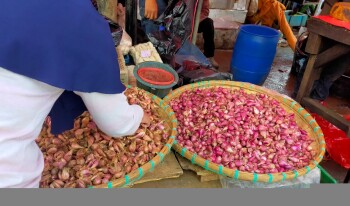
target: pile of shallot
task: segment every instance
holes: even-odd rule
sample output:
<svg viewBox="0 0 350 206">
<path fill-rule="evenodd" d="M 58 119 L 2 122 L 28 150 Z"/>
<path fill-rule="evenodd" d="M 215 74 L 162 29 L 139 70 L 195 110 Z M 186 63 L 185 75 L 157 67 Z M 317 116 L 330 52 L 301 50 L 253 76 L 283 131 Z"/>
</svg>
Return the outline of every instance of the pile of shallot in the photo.
<svg viewBox="0 0 350 206">
<path fill-rule="evenodd" d="M 152 159 L 163 147 L 166 143 L 168 136 L 164 123 L 156 111 L 158 106 L 151 101 L 151 98 L 142 91 L 135 89 L 128 89 L 125 93 L 130 104 L 139 104 L 144 110 L 144 111 L 151 114 L 151 125 L 141 125 L 134 136 L 130 136 L 122 138 L 113 138 L 105 134 L 99 130 L 88 112 L 86 112 L 76 119 L 73 129 L 57 136 L 53 136 L 50 132 L 50 121 L 45 125 L 40 135 L 37 139 L 37 143 L 44 154 L 45 165 L 40 184 L 40 187 L 47 188 L 84 188 L 97 185 L 104 184 L 123 177 L 127 174 L 143 165 Z"/>
<path fill-rule="evenodd" d="M 177 140 L 180 145 L 197 154 L 203 158 L 232 169 L 237 169 L 241 171 L 252 172 L 262 174 L 284 172 L 289 171 L 307 166 L 315 154 L 315 152 L 310 145 L 314 142 L 308 137 L 307 132 L 299 128 L 295 120 L 294 114 L 286 112 L 276 100 L 264 94 L 249 94 L 242 90 L 217 87 L 208 89 L 199 89 L 185 92 L 176 99 L 172 100 L 170 104 L 175 113 L 179 123 Z"/>
</svg>

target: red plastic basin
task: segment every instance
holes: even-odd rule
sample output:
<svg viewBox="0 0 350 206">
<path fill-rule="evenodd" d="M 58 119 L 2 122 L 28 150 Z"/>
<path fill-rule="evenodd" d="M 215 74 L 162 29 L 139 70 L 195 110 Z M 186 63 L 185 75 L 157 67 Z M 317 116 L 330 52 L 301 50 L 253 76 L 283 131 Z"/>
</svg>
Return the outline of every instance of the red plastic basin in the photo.
<svg viewBox="0 0 350 206">
<path fill-rule="evenodd" d="M 172 73 L 169 72 L 162 69 L 156 68 L 147 67 L 145 68 L 140 68 L 137 72 L 138 76 L 144 81 L 151 84 L 156 85 L 167 85 L 172 84 L 175 80 L 175 78 Z"/>
</svg>

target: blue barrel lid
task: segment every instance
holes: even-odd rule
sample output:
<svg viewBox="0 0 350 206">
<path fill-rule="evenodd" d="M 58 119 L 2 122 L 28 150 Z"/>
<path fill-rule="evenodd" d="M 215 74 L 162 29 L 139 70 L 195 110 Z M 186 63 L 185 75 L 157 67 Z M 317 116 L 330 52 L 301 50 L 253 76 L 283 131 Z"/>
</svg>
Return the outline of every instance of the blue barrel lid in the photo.
<svg viewBox="0 0 350 206">
<path fill-rule="evenodd" d="M 280 36 L 278 30 L 265 26 L 258 25 L 252 24 L 245 24 L 247 25 L 243 25 L 240 27 L 240 31 L 251 34 L 251 35 L 260 36 L 268 38 L 275 38 L 279 36 Z"/>
</svg>

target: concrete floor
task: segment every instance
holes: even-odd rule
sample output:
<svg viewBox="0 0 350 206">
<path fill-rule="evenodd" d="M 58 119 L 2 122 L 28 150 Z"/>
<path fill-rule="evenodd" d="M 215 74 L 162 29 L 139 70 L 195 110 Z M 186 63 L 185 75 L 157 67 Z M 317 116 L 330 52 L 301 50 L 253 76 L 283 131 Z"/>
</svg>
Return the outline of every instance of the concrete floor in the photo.
<svg viewBox="0 0 350 206">
<path fill-rule="evenodd" d="M 289 73 L 292 65 L 293 57 L 293 51 L 288 47 L 278 47 L 277 53 L 270 73 L 266 81 L 263 86 L 270 89 L 277 91 L 282 94 L 290 96 L 293 92 L 294 88 L 295 76 Z M 343 182 L 346 174 L 347 170 L 332 160 L 326 157 L 321 164 L 338 182 Z M 342 99 L 331 96 L 325 101 L 327 103 L 328 107 L 341 114 L 346 115 L 350 114 L 350 109 L 349 105 L 350 101 L 347 99 Z M 232 53 L 232 51 L 224 50 L 217 50 L 215 54 L 215 59 L 220 65 L 219 71 L 226 72 L 230 71 L 230 64 Z"/>
</svg>

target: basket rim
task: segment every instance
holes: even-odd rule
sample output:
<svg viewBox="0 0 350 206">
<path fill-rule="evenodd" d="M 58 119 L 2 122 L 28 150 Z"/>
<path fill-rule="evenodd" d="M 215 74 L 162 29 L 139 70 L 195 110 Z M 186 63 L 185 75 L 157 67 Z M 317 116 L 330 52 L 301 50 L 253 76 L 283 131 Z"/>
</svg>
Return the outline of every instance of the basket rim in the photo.
<svg viewBox="0 0 350 206">
<path fill-rule="evenodd" d="M 181 95 L 184 91 L 196 89 L 218 87 L 222 86 L 234 88 L 239 88 L 269 95 L 285 106 L 287 106 L 292 109 L 295 115 L 299 115 L 301 119 L 308 123 L 308 127 L 312 128 L 312 134 L 310 138 L 314 137 L 314 141 L 318 143 L 317 148 L 319 148 L 318 154 L 310 162 L 308 166 L 295 170 L 285 172 L 266 174 L 260 174 L 240 171 L 238 170 L 234 170 L 212 162 L 199 156 L 195 153 L 188 151 L 185 147 L 181 147 L 176 141 L 172 148 L 184 157 L 192 162 L 192 164 L 196 164 L 207 170 L 215 173 L 233 178 L 237 180 L 241 180 L 257 182 L 282 182 L 286 180 L 293 179 L 306 174 L 319 165 L 319 164 L 323 158 L 325 151 L 325 143 L 324 136 L 321 129 L 315 120 L 300 104 L 286 96 L 278 93 L 275 91 L 255 85 L 249 83 L 241 82 L 217 80 L 213 80 L 211 81 L 204 81 L 190 84 L 179 88 L 173 91 L 168 95 L 164 99 L 167 104 L 178 95 Z"/>
<path fill-rule="evenodd" d="M 88 187 L 90 188 L 109 188 L 126 187 L 131 185 L 142 178 L 147 172 L 152 172 L 157 165 L 164 160 L 165 156 L 170 152 L 172 147 L 174 143 L 177 132 L 177 120 L 173 111 L 169 105 L 164 103 L 164 101 L 158 97 L 146 91 L 139 88 L 128 85 L 127 88 L 136 88 L 137 90 L 141 90 L 151 97 L 152 101 L 158 105 L 162 109 L 161 111 L 165 112 L 171 121 L 170 129 L 171 133 L 170 132 L 169 138 L 166 143 L 163 147 L 158 154 L 149 161 L 137 169 L 127 174 L 122 178 L 113 181 L 107 182 L 109 183 L 93 186 Z"/>
</svg>

